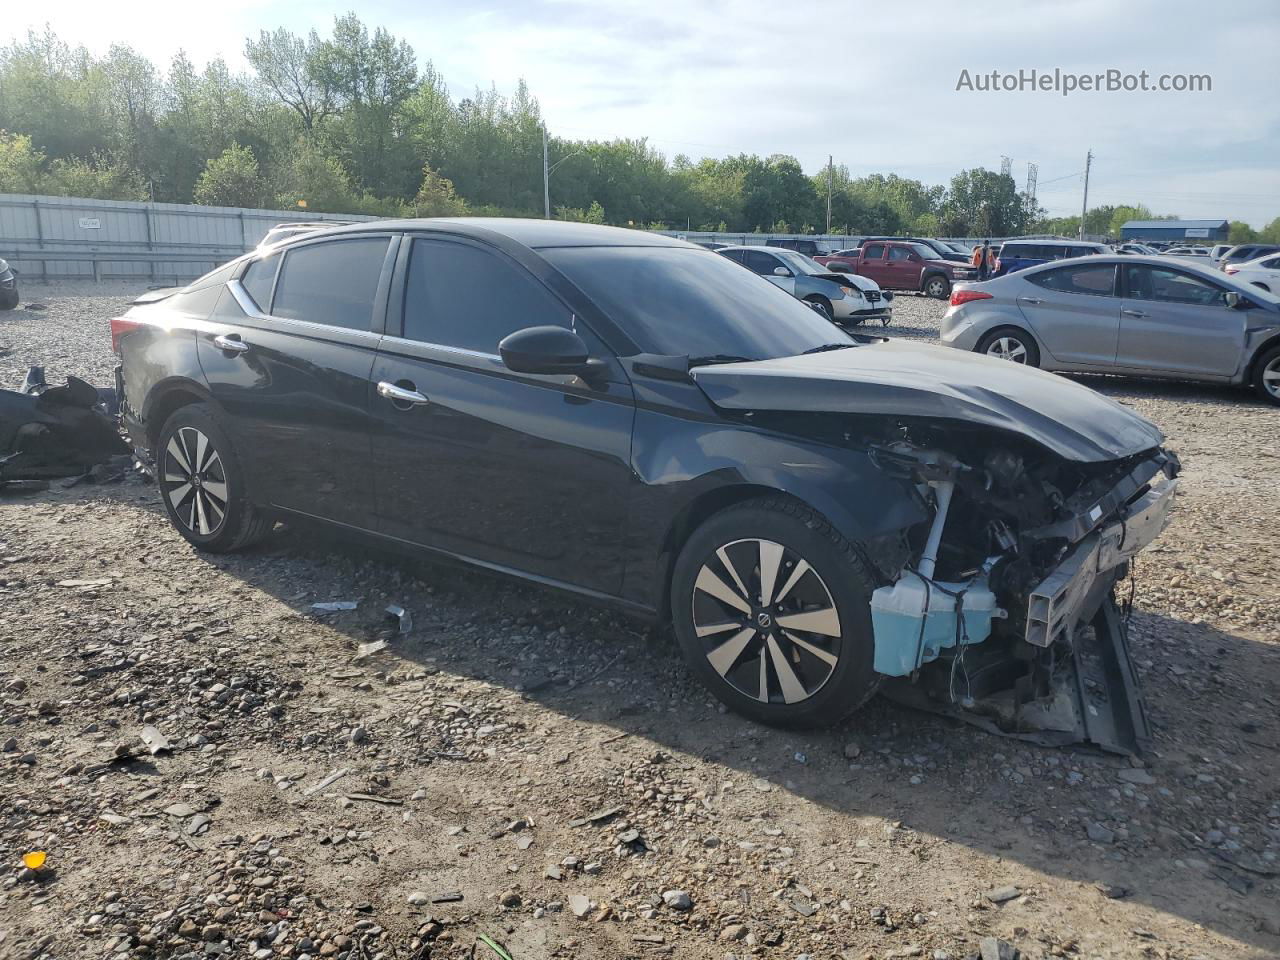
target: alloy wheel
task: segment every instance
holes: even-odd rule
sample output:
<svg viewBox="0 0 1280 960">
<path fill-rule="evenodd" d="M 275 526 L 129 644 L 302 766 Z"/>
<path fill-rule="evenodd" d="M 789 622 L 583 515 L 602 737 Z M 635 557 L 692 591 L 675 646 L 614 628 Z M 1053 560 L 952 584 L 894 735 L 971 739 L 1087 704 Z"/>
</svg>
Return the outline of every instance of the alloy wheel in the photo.
<svg viewBox="0 0 1280 960">
<path fill-rule="evenodd" d="M 1273 399 L 1280 400 L 1280 356 L 1276 356 L 1262 371 L 1262 381 L 1264 388 Z"/>
<path fill-rule="evenodd" d="M 814 695 L 830 678 L 839 661 L 842 640 L 841 622 L 832 594 L 817 571 L 798 553 L 774 541 L 746 538 L 723 545 L 700 567 L 693 590 L 692 613 L 695 635 L 704 642 L 704 654 L 714 670 L 739 693 L 763 703 L 795 704 Z"/>
<path fill-rule="evenodd" d="M 194 427 L 183 426 L 173 434 L 165 450 L 162 477 L 162 489 L 176 517 L 191 531 L 202 536 L 212 535 L 220 529 L 226 517 L 229 493 L 226 474 L 220 455 L 206 435 Z"/>
<path fill-rule="evenodd" d="M 934 278 L 927 283 L 926 292 L 928 296 L 939 299 L 944 295 L 945 289 L 945 284 L 940 278 Z"/>
<path fill-rule="evenodd" d="M 994 339 L 987 347 L 986 355 L 1025 365 L 1027 361 L 1027 348 L 1021 341 L 1013 337 L 1005 336 Z"/>
</svg>

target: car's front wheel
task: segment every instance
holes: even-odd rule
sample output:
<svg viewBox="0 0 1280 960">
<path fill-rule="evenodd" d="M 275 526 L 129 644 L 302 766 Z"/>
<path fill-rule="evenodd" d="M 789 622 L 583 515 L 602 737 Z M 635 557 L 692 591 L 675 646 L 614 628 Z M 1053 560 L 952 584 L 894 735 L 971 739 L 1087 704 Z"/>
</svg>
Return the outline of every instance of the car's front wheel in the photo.
<svg viewBox="0 0 1280 960">
<path fill-rule="evenodd" d="M 824 518 L 797 501 L 779 498 L 753 500 L 727 508 L 711 517 L 692 534 L 676 562 L 671 592 L 674 629 L 685 657 L 697 677 L 724 703 L 751 719 L 776 726 L 803 727 L 833 724 L 863 704 L 877 690 L 869 600 L 874 584 L 857 552 Z"/>
<path fill-rule="evenodd" d="M 212 407 L 205 404 L 194 404 L 178 408 L 161 428 L 156 448 L 156 473 L 165 511 L 173 525 L 183 537 L 200 549 L 212 552 L 229 552 L 245 547 L 265 536 L 274 523 L 248 500 L 243 471 L 231 440 Z"/>
<path fill-rule="evenodd" d="M 831 302 L 826 298 L 819 295 L 812 295 L 804 298 L 805 302 L 809 303 L 818 309 L 830 320 L 834 320 L 834 311 Z"/>
<path fill-rule="evenodd" d="M 1038 347 L 1034 339 L 1023 330 L 1013 327 L 1002 327 L 991 331 L 982 337 L 975 350 L 988 356 L 1030 366 L 1039 366 L 1040 356 Z"/>
</svg>

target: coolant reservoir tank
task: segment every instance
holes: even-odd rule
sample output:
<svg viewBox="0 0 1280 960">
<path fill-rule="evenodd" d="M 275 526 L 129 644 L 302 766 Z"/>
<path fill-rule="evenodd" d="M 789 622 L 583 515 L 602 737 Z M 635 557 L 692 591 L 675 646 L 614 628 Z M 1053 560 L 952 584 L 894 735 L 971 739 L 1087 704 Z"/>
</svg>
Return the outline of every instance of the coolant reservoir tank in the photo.
<svg viewBox="0 0 1280 960">
<path fill-rule="evenodd" d="M 879 588 L 872 593 L 871 606 L 874 635 L 874 667 L 877 672 L 890 676 L 904 676 L 938 657 L 943 649 L 956 646 L 958 635 L 966 645 L 981 642 L 990 635 L 992 618 L 1004 616 L 984 578 L 968 583 L 931 583 L 908 571 L 894 585 Z M 958 617 L 963 617 L 963 632 L 957 629 Z M 964 591 L 957 615 L 957 595 Z"/>
</svg>

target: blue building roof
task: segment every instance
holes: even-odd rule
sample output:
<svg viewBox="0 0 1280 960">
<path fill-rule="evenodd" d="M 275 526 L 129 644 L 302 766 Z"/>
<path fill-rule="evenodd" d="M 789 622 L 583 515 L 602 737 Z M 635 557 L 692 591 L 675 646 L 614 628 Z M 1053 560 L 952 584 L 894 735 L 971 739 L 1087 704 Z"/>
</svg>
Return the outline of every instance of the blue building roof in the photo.
<svg viewBox="0 0 1280 960">
<path fill-rule="evenodd" d="M 1220 229 L 1228 225 L 1228 221 L 1224 219 L 1216 220 L 1132 220 L 1124 223 L 1121 229 Z"/>
</svg>

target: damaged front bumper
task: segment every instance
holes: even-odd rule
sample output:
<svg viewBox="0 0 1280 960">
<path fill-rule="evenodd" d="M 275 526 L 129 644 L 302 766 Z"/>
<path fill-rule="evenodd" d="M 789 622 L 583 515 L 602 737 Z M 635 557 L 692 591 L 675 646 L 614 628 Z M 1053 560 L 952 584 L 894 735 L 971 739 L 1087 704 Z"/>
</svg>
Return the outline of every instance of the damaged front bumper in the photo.
<svg viewBox="0 0 1280 960">
<path fill-rule="evenodd" d="M 42 368 L 32 367 L 20 391 L 0 390 L 0 482 L 40 480 L 77 476 L 115 456 L 129 453 L 110 412 L 115 402 L 114 391 L 97 389 L 76 377 L 68 377 L 64 385 L 50 386 L 45 383 Z"/>
<path fill-rule="evenodd" d="M 903 703 L 956 717 L 1001 733 L 1055 746 L 1084 740 L 1109 751 L 1131 754 L 1141 751 L 1148 736 L 1145 712 L 1129 656 L 1126 628 L 1114 601 L 1114 586 L 1125 574 L 1133 557 L 1155 540 L 1169 522 L 1178 487 L 1176 457 L 1159 450 L 1139 464 L 1096 502 L 1072 505 L 1054 525 L 1030 533 L 1068 543 L 1054 566 L 1013 597 L 993 573 L 1001 559 L 992 556 L 975 575 L 960 581 L 933 580 L 933 564 L 947 519 L 952 484 L 934 478 L 936 511 L 930 538 L 915 566 L 872 594 L 876 671 L 892 679 L 885 692 Z"/>
</svg>

